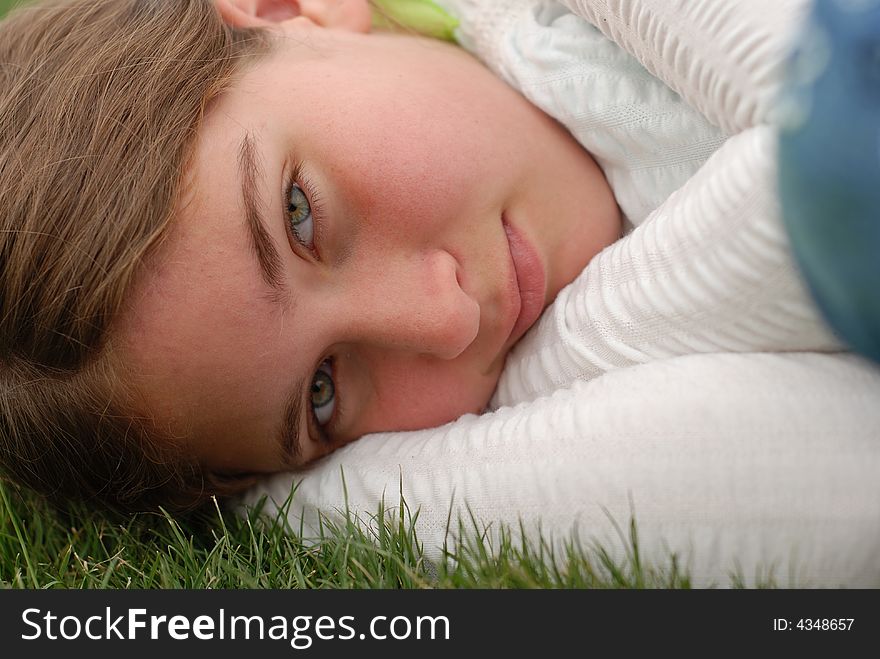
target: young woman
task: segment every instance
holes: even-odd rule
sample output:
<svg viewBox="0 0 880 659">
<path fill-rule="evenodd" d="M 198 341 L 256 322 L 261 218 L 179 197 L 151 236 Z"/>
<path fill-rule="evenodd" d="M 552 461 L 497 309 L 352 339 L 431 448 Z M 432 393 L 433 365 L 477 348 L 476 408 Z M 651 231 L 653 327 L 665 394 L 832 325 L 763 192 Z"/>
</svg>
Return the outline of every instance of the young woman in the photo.
<svg viewBox="0 0 880 659">
<path fill-rule="evenodd" d="M 449 44 L 409 35 L 371 32 L 367 0 L 77 0 L 41 3 L 0 23 L 0 349 L 0 461 L 8 474 L 61 503 L 81 497 L 128 509 L 194 504 L 206 495 L 237 492 L 257 475 L 303 464 L 369 432 L 431 427 L 485 407 L 510 349 L 593 256 L 620 235 L 620 213 L 600 168 L 566 131 L 463 51 Z"/>
</svg>

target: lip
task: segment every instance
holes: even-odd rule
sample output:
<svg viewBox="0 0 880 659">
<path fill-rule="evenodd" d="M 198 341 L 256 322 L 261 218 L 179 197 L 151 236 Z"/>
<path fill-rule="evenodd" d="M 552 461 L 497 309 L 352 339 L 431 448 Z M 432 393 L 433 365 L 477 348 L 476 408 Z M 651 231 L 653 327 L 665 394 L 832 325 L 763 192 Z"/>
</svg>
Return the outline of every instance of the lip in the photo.
<svg viewBox="0 0 880 659">
<path fill-rule="evenodd" d="M 546 292 L 546 277 L 543 265 L 533 244 L 513 225 L 508 220 L 506 215 L 502 215 L 502 224 L 505 231 L 515 272 L 520 304 L 519 313 L 510 332 L 507 344 L 512 345 L 533 325 L 543 311 Z"/>
</svg>

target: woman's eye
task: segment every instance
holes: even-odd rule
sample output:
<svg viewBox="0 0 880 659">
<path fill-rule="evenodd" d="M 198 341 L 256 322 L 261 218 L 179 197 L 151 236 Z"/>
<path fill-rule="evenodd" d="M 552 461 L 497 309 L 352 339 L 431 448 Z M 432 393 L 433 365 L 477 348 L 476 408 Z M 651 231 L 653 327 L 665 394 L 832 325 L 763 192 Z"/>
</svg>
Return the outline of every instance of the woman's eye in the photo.
<svg viewBox="0 0 880 659">
<path fill-rule="evenodd" d="M 332 418 L 335 406 L 335 387 L 332 375 L 332 367 L 329 361 L 324 361 L 316 372 L 313 378 L 310 390 L 310 397 L 312 409 L 318 424 L 322 426 L 326 425 Z"/>
<path fill-rule="evenodd" d="M 314 246 L 314 224 L 311 207 L 307 196 L 299 185 L 293 184 L 290 189 L 287 202 L 287 215 L 290 228 L 296 240 L 305 247 L 312 250 Z"/>
</svg>

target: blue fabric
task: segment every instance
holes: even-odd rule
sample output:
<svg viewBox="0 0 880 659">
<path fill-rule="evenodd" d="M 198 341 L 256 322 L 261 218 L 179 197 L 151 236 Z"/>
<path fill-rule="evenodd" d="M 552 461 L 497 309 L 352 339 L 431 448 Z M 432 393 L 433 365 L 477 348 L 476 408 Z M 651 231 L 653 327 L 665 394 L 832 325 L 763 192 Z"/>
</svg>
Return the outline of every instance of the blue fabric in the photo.
<svg viewBox="0 0 880 659">
<path fill-rule="evenodd" d="M 812 293 L 829 323 L 853 349 L 880 362 L 880 0 L 818 0 L 796 51 L 791 58 L 781 115 L 779 166 L 783 215 L 795 254 Z"/>
</svg>

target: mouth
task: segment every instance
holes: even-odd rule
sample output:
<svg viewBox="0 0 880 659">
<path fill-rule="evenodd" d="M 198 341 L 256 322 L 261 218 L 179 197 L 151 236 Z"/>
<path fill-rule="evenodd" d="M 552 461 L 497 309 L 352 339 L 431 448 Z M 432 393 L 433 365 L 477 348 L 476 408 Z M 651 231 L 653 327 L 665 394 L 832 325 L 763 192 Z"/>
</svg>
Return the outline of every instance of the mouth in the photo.
<svg viewBox="0 0 880 659">
<path fill-rule="evenodd" d="M 509 223 L 506 215 L 502 215 L 502 223 L 505 231 L 515 272 L 517 288 L 520 302 L 518 315 L 511 330 L 507 343 L 510 347 L 516 343 L 535 322 L 543 311 L 546 292 L 546 276 L 543 265 L 533 244 L 513 225 Z"/>
</svg>

